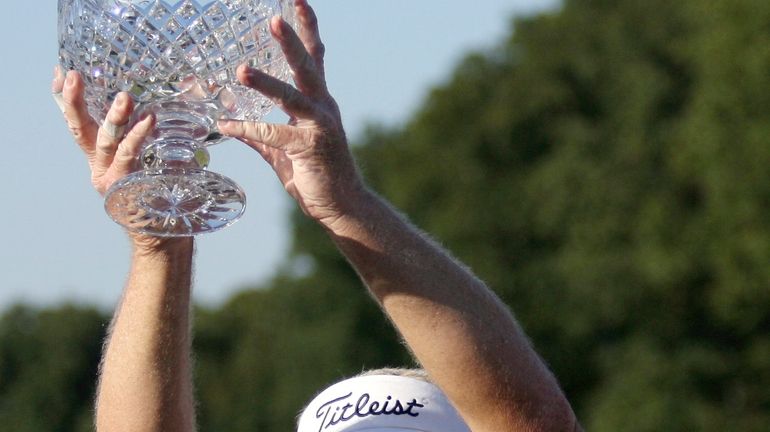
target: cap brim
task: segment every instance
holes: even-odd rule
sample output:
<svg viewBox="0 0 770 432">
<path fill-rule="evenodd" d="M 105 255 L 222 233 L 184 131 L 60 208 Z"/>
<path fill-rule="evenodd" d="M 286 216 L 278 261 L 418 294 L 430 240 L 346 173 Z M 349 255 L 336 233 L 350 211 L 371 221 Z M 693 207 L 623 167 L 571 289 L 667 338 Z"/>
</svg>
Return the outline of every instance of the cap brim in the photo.
<svg viewBox="0 0 770 432">
<path fill-rule="evenodd" d="M 471 432 L 440 388 L 431 383 L 409 377 L 388 375 L 367 375 L 342 381 L 331 386 L 316 396 L 304 410 L 298 423 L 297 432 Z"/>
</svg>

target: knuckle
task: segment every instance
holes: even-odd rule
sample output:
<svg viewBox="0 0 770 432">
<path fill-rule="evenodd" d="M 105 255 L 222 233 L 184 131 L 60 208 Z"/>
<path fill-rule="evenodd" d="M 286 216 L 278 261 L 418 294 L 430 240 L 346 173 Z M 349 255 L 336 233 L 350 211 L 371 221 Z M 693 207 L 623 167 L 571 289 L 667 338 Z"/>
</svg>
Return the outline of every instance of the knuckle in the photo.
<svg viewBox="0 0 770 432">
<path fill-rule="evenodd" d="M 120 125 L 125 123 L 129 113 L 127 111 L 126 107 L 120 107 L 113 105 L 109 110 L 106 117 L 108 121 L 116 125 Z"/>
<path fill-rule="evenodd" d="M 302 58 L 300 65 L 302 71 L 307 74 L 315 72 L 315 63 L 310 53 L 305 53 Z"/>
<path fill-rule="evenodd" d="M 134 127 L 129 130 L 126 134 L 126 139 L 131 139 L 133 140 L 140 139 L 144 136 L 141 132 L 137 131 L 137 127 Z"/>
<path fill-rule="evenodd" d="M 316 46 L 315 45 L 314 52 L 315 56 L 320 58 L 324 57 L 324 56 L 326 52 L 326 48 L 324 44 L 323 43 L 319 41 Z"/>
<path fill-rule="evenodd" d="M 330 113 L 326 111 L 322 111 L 318 116 L 318 123 L 324 127 L 325 129 L 329 129 L 335 125 L 335 121 L 334 116 Z"/>
<path fill-rule="evenodd" d="M 136 127 L 132 127 L 126 134 L 126 138 L 131 140 L 134 141 L 142 141 L 148 136 L 149 132 Z"/>
<path fill-rule="evenodd" d="M 135 159 L 134 155 L 130 154 L 130 152 L 129 152 L 123 148 L 118 147 L 118 150 L 115 155 L 114 162 L 116 162 L 120 164 L 125 164 L 129 163 Z"/>
<path fill-rule="evenodd" d="M 62 98 L 66 105 L 75 106 L 79 102 L 78 93 L 69 88 L 65 87 L 62 91 Z"/>
<path fill-rule="evenodd" d="M 68 127 L 72 136 L 74 137 L 76 141 L 80 142 L 85 140 L 88 138 L 88 134 L 85 129 L 85 128 L 78 124 L 70 123 L 69 122 Z"/>
<path fill-rule="evenodd" d="M 323 142 L 328 133 L 323 127 L 319 127 L 315 129 L 308 132 L 307 141 L 317 145 L 319 142 Z"/>
<path fill-rule="evenodd" d="M 117 143 L 113 140 L 103 137 L 103 139 L 97 140 L 96 147 L 97 151 L 106 154 L 110 154 L 116 151 L 117 147 L 118 147 Z"/>
<path fill-rule="evenodd" d="M 250 122 L 246 123 L 242 122 L 233 125 L 231 134 L 239 137 L 250 138 L 256 137 L 260 135 L 260 130 L 256 124 Z"/>
<path fill-rule="evenodd" d="M 316 17 L 315 13 L 308 13 L 307 16 L 307 25 L 310 26 L 314 27 L 315 26 L 318 24 L 317 15 Z"/>
<path fill-rule="evenodd" d="M 249 138 L 255 136 L 258 132 L 257 128 L 251 123 L 239 122 L 228 126 L 228 134 L 229 136 Z"/>
<path fill-rule="evenodd" d="M 282 86 L 279 98 L 280 101 L 287 105 L 291 105 L 296 99 L 296 94 L 292 88 L 288 86 Z"/>
<path fill-rule="evenodd" d="M 87 108 L 85 108 L 85 102 L 81 94 L 74 92 L 65 90 L 62 94 L 62 98 L 66 108 L 76 116 L 81 117 L 86 116 L 85 111 L 87 111 Z"/>
<path fill-rule="evenodd" d="M 244 136 L 250 134 L 255 134 L 255 129 L 254 125 L 250 122 L 237 122 L 230 125 L 233 134 L 240 136 Z"/>
<path fill-rule="evenodd" d="M 115 156 L 114 161 L 123 166 L 132 166 L 133 162 L 137 160 L 137 156 L 127 144 L 121 143 L 117 148 Z"/>
<path fill-rule="evenodd" d="M 279 136 L 278 128 L 273 125 L 269 124 L 265 124 L 263 127 L 262 136 L 264 141 L 269 142 L 275 142 L 278 140 Z"/>
</svg>

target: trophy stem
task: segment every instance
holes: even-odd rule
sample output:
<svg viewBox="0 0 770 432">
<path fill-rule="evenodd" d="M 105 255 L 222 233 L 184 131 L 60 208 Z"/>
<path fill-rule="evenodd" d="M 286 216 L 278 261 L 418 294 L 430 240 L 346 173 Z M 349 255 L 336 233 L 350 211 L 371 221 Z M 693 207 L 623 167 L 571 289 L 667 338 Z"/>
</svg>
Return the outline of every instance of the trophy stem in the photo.
<svg viewBox="0 0 770 432">
<path fill-rule="evenodd" d="M 146 170 L 154 170 L 168 168 L 204 169 L 208 166 L 210 159 L 206 146 L 221 135 L 215 131 L 214 119 L 218 117 L 217 113 L 210 104 L 170 101 L 162 101 L 140 106 L 134 116 L 135 122 L 150 114 L 157 118 L 152 140 L 145 143 L 144 149 L 140 157 L 141 166 Z"/>
<path fill-rule="evenodd" d="M 140 161 L 143 169 L 148 170 L 155 170 L 171 168 L 188 169 L 203 169 L 207 168 L 210 160 L 210 156 L 208 151 L 205 146 L 192 139 L 176 138 L 165 138 L 161 137 L 146 145 L 140 157 Z"/>
<path fill-rule="evenodd" d="M 105 209 L 114 220 L 131 231 L 162 237 L 181 237 L 216 231 L 232 224 L 240 217 L 245 209 L 245 195 L 239 186 L 227 177 L 205 170 L 209 162 L 209 153 L 201 140 L 197 140 L 190 134 L 179 133 L 179 128 L 172 129 L 159 127 L 153 140 L 146 144 L 139 158 L 143 169 L 116 182 L 108 191 L 105 198 Z"/>
</svg>

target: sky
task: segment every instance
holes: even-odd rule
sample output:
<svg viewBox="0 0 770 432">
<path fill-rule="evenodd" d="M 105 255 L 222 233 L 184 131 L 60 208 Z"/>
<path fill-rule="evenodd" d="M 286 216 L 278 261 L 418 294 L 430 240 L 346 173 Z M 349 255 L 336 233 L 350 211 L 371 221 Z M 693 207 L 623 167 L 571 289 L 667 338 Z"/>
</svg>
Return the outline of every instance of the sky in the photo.
<svg viewBox="0 0 770 432">
<path fill-rule="evenodd" d="M 128 268 L 129 246 L 124 232 L 104 214 L 102 198 L 91 189 L 87 163 L 70 136 L 50 93 L 52 70 L 57 61 L 56 4 L 51 0 L 46 8 L 34 2 L 10 1 L 4 6 L 6 20 L 0 28 L 0 60 L 0 81 L 5 85 L 0 106 L 0 125 L 4 133 L 0 172 L 3 198 L 0 203 L 0 311 L 19 302 L 45 307 L 65 302 L 111 308 L 118 301 Z M 531 14 L 558 7 L 558 0 L 419 0 L 369 0 L 363 1 L 313 0 L 326 48 L 327 83 L 341 108 L 344 125 L 352 142 L 361 134 L 367 124 L 400 125 L 417 109 L 431 87 L 444 83 L 456 64 L 471 50 L 487 49 L 504 40 L 514 15 Z M 211 147 L 211 169 L 235 180 L 246 190 L 248 204 L 243 218 L 230 228 L 197 238 L 194 298 L 200 304 L 215 306 L 229 298 L 234 292 L 267 281 L 285 260 L 289 245 L 289 212 L 293 205 L 270 169 L 251 149 L 234 140 Z M 281 122 L 286 118 L 274 112 L 267 120 Z"/>
</svg>

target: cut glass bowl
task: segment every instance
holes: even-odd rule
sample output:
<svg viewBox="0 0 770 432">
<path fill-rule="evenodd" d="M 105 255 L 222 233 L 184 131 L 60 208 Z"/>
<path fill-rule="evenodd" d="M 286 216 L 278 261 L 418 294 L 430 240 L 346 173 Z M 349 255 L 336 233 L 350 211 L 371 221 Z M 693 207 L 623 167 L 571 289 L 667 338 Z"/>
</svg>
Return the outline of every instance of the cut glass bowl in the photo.
<svg viewBox="0 0 770 432">
<path fill-rule="evenodd" d="M 218 230 L 232 224 L 245 210 L 245 196 L 241 188 L 230 179 L 206 169 L 209 161 L 208 146 L 223 141 L 224 137 L 217 131 L 216 122 L 220 119 L 259 121 L 274 105 L 268 98 L 238 82 L 235 69 L 244 62 L 285 81 L 289 78 L 289 70 L 279 46 L 270 36 L 269 21 L 274 15 L 282 15 L 290 24 L 294 23 L 293 0 L 59 0 L 59 58 L 63 69 L 79 71 L 86 85 L 85 98 L 90 115 L 101 125 L 118 92 L 126 92 L 133 98 L 136 107 L 129 123 L 129 128 L 149 114 L 156 116 L 156 126 L 151 138 L 146 141 L 137 162 L 138 171 L 116 182 L 105 195 L 105 208 L 111 217 L 129 230 L 157 236 L 186 236 Z"/>
</svg>

